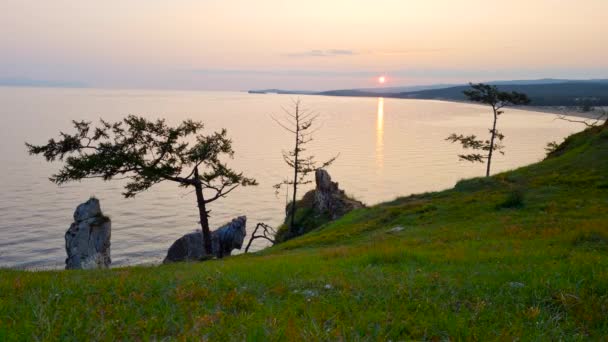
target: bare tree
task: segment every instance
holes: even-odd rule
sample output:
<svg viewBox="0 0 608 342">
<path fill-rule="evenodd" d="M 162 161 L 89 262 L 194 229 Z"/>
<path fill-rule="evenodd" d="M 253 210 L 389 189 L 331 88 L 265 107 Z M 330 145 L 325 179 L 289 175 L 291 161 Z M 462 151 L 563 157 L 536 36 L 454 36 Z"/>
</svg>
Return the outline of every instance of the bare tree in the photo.
<svg viewBox="0 0 608 342">
<path fill-rule="evenodd" d="M 574 123 L 578 123 L 583 124 L 588 127 L 594 127 L 599 125 L 603 121 L 603 126 L 608 126 L 608 111 L 604 109 L 600 110 L 593 110 L 598 113 L 595 117 L 579 120 L 569 118 L 565 115 L 560 115 L 557 117 L 558 119 Z"/>
<path fill-rule="evenodd" d="M 292 236 L 297 234 L 295 224 L 296 202 L 298 187 L 313 182 L 306 177 L 318 168 L 325 168 L 334 162 L 338 155 L 335 156 L 318 166 L 312 155 L 306 156 L 306 152 L 305 145 L 309 143 L 313 140 L 312 136 L 320 127 L 312 127 L 319 115 L 317 113 L 303 109 L 300 100 L 294 100 L 291 111 L 283 107 L 284 117 L 280 120 L 272 115 L 272 119 L 280 126 L 294 136 L 294 142 L 293 149 L 287 151 L 283 151 L 283 159 L 288 166 L 293 169 L 293 178 L 284 180 L 273 187 L 278 191 L 283 186 L 292 186 L 292 200 L 289 209 L 290 222 L 289 227 L 289 232 Z"/>
<path fill-rule="evenodd" d="M 486 159 L 486 177 L 490 176 L 491 163 L 494 150 L 504 155 L 502 142 L 504 135 L 497 130 L 497 123 L 498 117 L 505 112 L 501 109 L 510 105 L 524 105 L 530 102 L 529 98 L 524 94 L 516 92 L 507 92 L 499 91 L 496 86 L 483 84 L 474 84 L 470 83 L 472 90 L 466 90 L 462 93 L 471 101 L 481 103 L 491 106 L 493 113 L 493 124 L 492 129 L 489 129 L 490 136 L 490 140 L 480 140 L 474 135 L 467 136 L 463 135 L 451 134 L 446 140 L 453 143 L 458 142 L 466 149 L 480 150 L 485 152 L 481 153 L 461 154 L 458 158 L 471 162 L 479 162 L 483 163 Z"/>
<path fill-rule="evenodd" d="M 246 246 L 245 253 L 248 253 L 248 251 L 251 245 L 253 240 L 258 239 L 263 239 L 267 240 L 273 244 L 275 243 L 274 235 L 275 236 L 276 235 L 276 231 L 271 227 L 263 223 L 258 223 L 255 228 L 249 241 L 248 245 Z M 262 230 L 260 234 L 257 233 L 260 228 Z"/>
</svg>

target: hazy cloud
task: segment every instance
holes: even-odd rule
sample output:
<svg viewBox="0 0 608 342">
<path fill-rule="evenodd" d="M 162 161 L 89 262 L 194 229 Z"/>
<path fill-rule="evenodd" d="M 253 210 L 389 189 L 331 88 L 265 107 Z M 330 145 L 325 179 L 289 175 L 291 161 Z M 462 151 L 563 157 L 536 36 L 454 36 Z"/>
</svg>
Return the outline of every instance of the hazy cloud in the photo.
<svg viewBox="0 0 608 342">
<path fill-rule="evenodd" d="M 346 49 L 330 49 L 326 50 L 314 49 L 316 50 L 311 50 L 303 52 L 291 53 L 287 54 L 288 57 L 327 57 L 346 56 L 350 56 L 359 54 L 355 51 Z"/>
<path fill-rule="evenodd" d="M 374 76 L 378 74 L 378 71 L 368 71 L 366 70 L 354 71 L 326 70 L 300 69 L 196 69 L 191 71 L 198 74 L 217 75 L 259 75 L 285 77 L 285 76 L 300 77 L 363 77 Z"/>
<path fill-rule="evenodd" d="M 457 50 L 453 48 L 422 48 L 418 49 L 401 50 L 383 51 L 370 51 L 367 53 L 371 54 L 385 56 L 393 56 L 408 55 L 426 53 L 437 53 L 455 50 Z"/>
<path fill-rule="evenodd" d="M 287 57 L 335 57 L 346 56 L 365 55 L 388 56 L 397 56 L 404 55 L 440 53 L 453 50 L 456 50 L 452 48 L 444 48 L 440 47 L 438 48 L 426 48 L 403 50 L 372 50 L 358 51 L 346 49 L 329 49 L 325 50 L 317 49 L 302 52 L 290 53 L 286 54 Z"/>
</svg>

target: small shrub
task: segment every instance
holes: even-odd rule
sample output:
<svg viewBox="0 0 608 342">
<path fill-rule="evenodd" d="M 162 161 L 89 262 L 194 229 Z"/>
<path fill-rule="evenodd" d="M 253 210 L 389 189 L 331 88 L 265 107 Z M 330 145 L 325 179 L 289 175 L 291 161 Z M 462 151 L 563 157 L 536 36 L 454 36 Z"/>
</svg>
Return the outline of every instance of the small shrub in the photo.
<svg viewBox="0 0 608 342">
<path fill-rule="evenodd" d="M 547 153 L 545 159 L 547 159 L 561 156 L 567 151 L 575 146 L 577 142 L 575 136 L 568 136 L 562 143 L 552 142 L 548 143 L 545 149 Z"/>
<path fill-rule="evenodd" d="M 559 144 L 555 141 L 548 142 L 545 148 L 546 153 L 546 157 L 548 157 L 555 152 L 559 148 Z"/>
<path fill-rule="evenodd" d="M 276 232 L 275 237 L 275 243 L 279 243 L 287 241 L 289 239 L 288 234 L 289 233 L 288 226 L 285 224 L 281 224 L 283 225 L 279 226 Z"/>
<path fill-rule="evenodd" d="M 291 233 L 288 228 L 290 220 L 290 216 L 285 217 L 285 223 L 278 228 L 275 238 L 276 243 L 280 243 L 305 234 L 331 221 L 331 219 L 328 215 L 316 213 L 312 207 L 300 206 L 300 201 L 296 201 L 295 226 L 297 229 L 295 233 Z"/>
<path fill-rule="evenodd" d="M 520 208 L 524 206 L 524 196 L 523 191 L 522 191 L 518 189 L 513 191 L 508 194 L 504 201 L 497 205 L 496 209 L 511 209 Z"/>
<path fill-rule="evenodd" d="M 597 187 L 599 189 L 608 189 L 608 183 L 600 183 L 602 184 L 598 184 Z"/>
</svg>

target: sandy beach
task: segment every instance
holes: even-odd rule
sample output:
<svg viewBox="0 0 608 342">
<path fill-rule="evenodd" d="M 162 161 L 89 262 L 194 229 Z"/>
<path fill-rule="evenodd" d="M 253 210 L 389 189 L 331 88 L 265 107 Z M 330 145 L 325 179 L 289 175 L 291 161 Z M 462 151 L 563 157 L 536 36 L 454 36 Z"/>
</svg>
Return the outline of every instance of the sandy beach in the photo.
<svg viewBox="0 0 608 342">
<path fill-rule="evenodd" d="M 574 116 L 583 118 L 588 119 L 596 119 L 607 113 L 608 109 L 607 107 L 596 107 L 593 111 L 583 112 L 577 107 L 557 106 L 518 106 L 513 108 L 530 111 L 542 112 L 543 113 L 550 113 L 558 115 Z"/>
</svg>

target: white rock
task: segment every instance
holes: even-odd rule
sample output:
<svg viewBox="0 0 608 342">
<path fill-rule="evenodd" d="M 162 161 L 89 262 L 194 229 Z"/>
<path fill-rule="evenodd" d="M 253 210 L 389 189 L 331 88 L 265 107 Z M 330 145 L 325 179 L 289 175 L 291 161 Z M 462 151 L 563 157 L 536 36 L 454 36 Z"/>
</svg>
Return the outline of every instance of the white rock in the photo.
<svg viewBox="0 0 608 342">
<path fill-rule="evenodd" d="M 305 297 L 309 298 L 314 297 L 318 295 L 318 292 L 313 290 L 307 289 L 305 290 L 303 290 L 302 293 Z"/>
<path fill-rule="evenodd" d="M 246 216 L 239 216 L 216 230 L 211 232 L 212 248 L 213 255 L 218 258 L 230 256 L 233 249 L 241 249 L 246 233 Z M 163 262 L 166 263 L 182 261 L 196 261 L 201 260 L 205 256 L 204 245 L 204 241 L 201 230 L 184 235 L 171 245 Z"/>
<path fill-rule="evenodd" d="M 508 283 L 510 287 L 515 288 L 521 288 L 525 287 L 525 284 L 524 284 L 520 282 L 510 282 Z"/>
<path fill-rule="evenodd" d="M 74 221 L 68 230 L 65 234 L 65 246 L 67 255 L 66 264 L 66 269 L 85 269 L 108 268 L 111 263 L 110 249 L 111 229 L 111 220 L 102 214 L 99 201 L 95 198 L 91 198 L 86 202 L 79 205 L 73 215 Z"/>
</svg>

